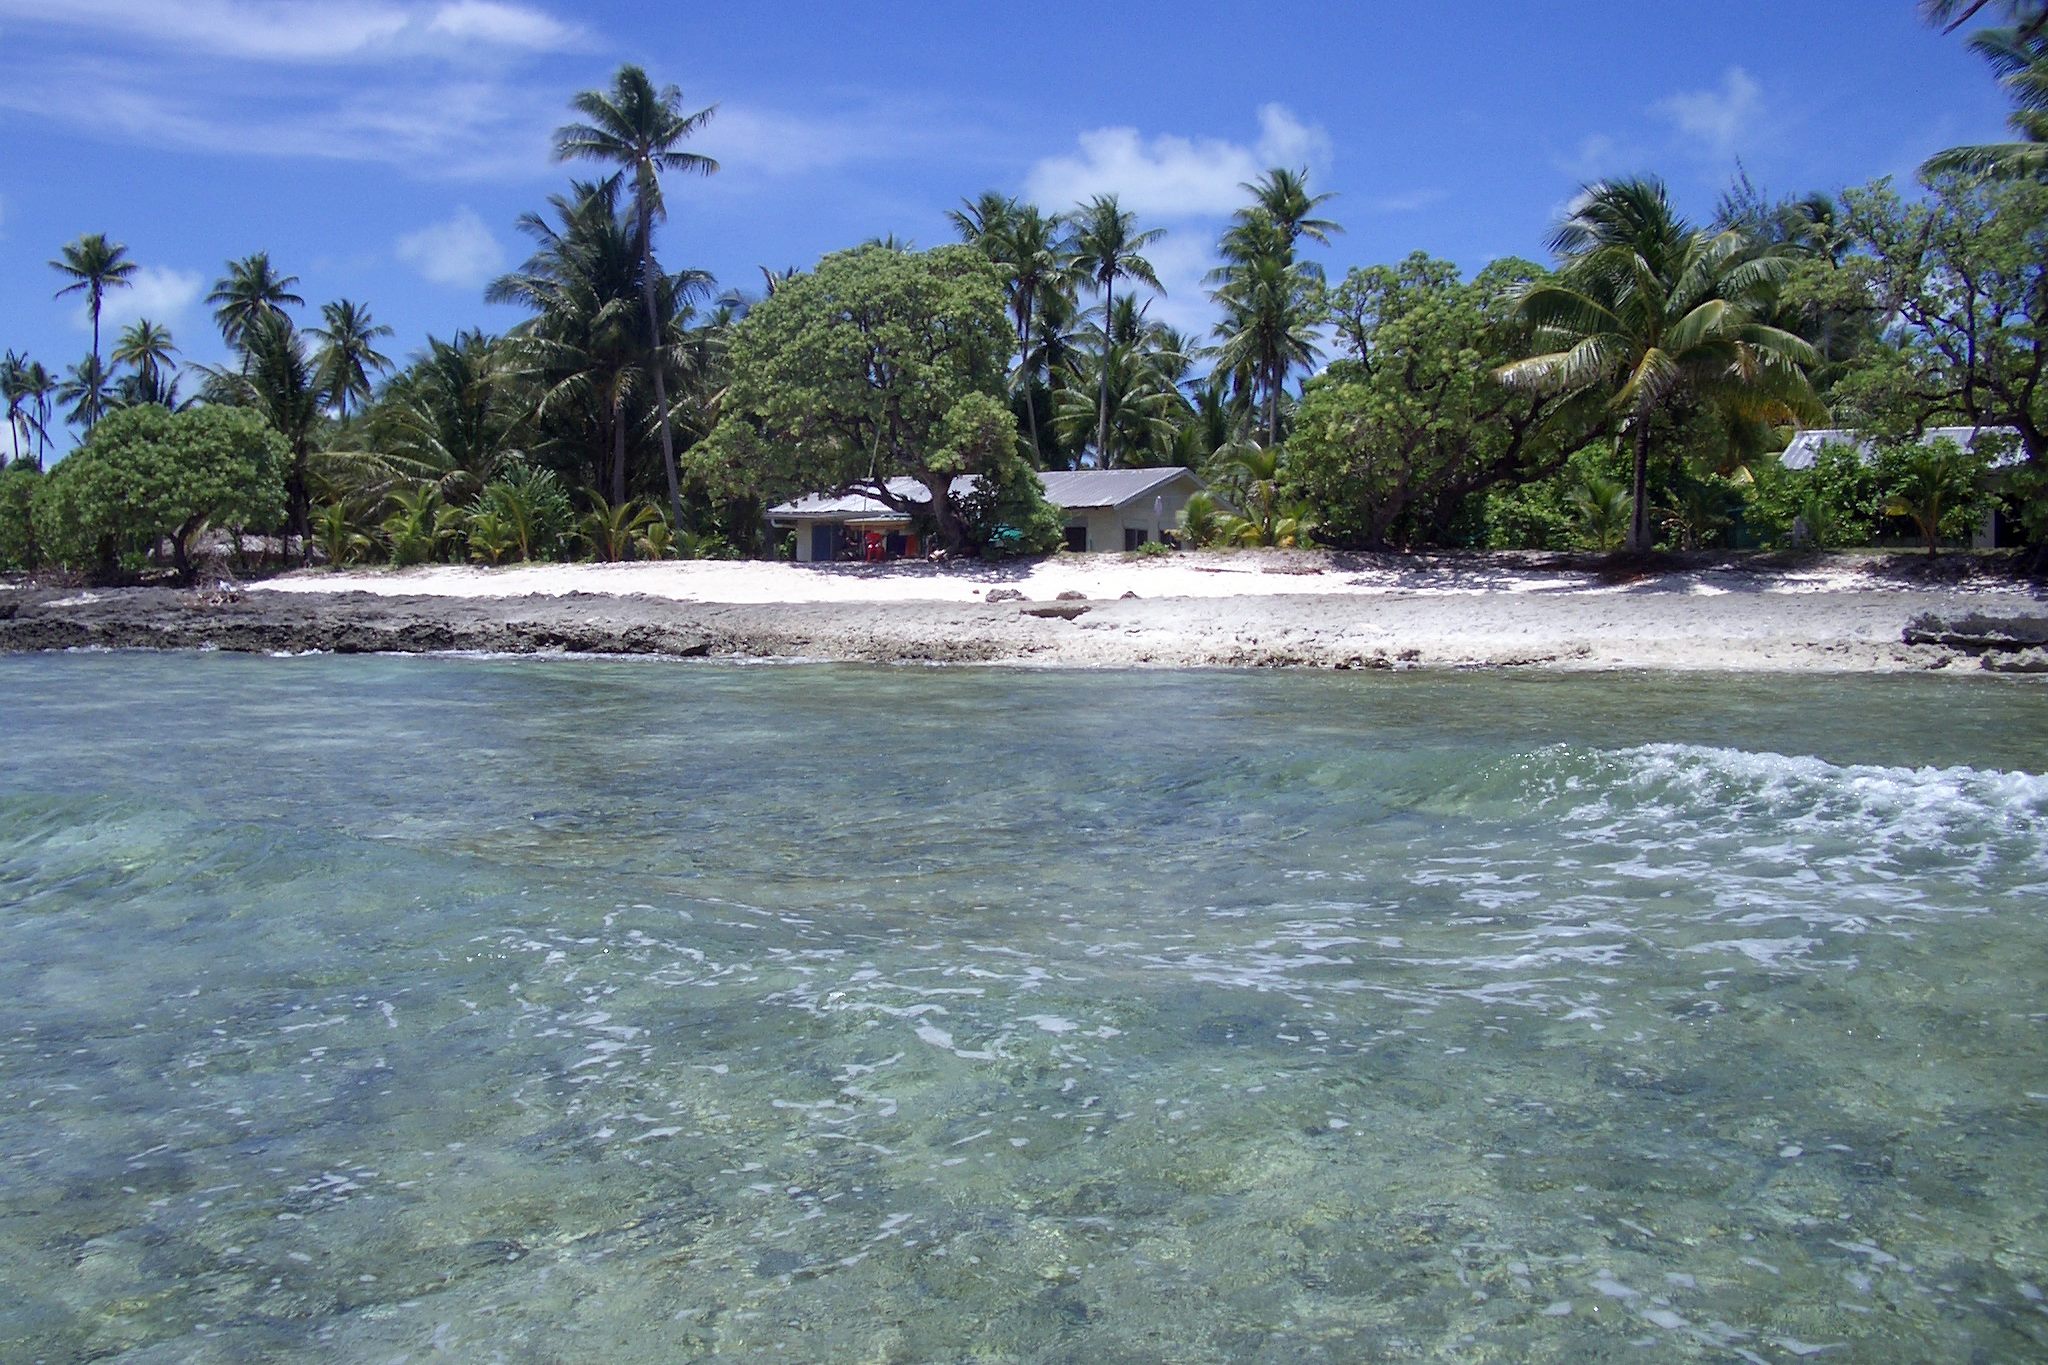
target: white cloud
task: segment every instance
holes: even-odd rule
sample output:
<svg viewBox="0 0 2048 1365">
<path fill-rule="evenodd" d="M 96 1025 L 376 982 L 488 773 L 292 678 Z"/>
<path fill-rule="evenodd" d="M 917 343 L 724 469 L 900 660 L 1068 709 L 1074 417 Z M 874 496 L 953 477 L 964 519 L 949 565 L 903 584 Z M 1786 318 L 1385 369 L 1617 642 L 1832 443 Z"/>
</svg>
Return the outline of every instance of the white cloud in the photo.
<svg viewBox="0 0 2048 1365">
<path fill-rule="evenodd" d="M 1204 277 L 1219 263 L 1211 233 L 1193 228 L 1170 233 L 1145 251 L 1146 259 L 1152 264 L 1165 291 L 1164 296 L 1151 296 L 1148 316 L 1192 335 L 1198 341 L 1206 342 L 1218 316 Z"/>
<path fill-rule="evenodd" d="M 504 249 L 473 210 L 463 206 L 451 219 L 400 237 L 395 247 L 395 255 L 431 283 L 451 287 L 476 288 L 503 271 L 507 262 Z"/>
<path fill-rule="evenodd" d="M 198 272 L 146 265 L 138 268 L 131 280 L 131 288 L 110 290 L 104 297 L 102 312 L 103 333 L 144 318 L 174 328 L 206 289 L 205 278 Z M 81 308 L 78 325 L 89 328 L 89 319 Z"/>
<path fill-rule="evenodd" d="M 895 150 L 901 144 L 875 140 L 871 124 L 838 117 L 808 118 L 752 107 L 721 107 L 704 133 L 695 140 L 702 151 L 726 164 L 769 175 L 791 175 L 835 168 L 870 158 L 884 149 Z"/>
<path fill-rule="evenodd" d="M 1318 126 L 1305 124 L 1283 106 L 1270 103 L 1259 110 L 1260 135 L 1253 144 L 1161 134 L 1147 138 L 1132 127 L 1109 127 L 1081 133 L 1078 154 L 1045 158 L 1034 165 L 1027 178 L 1027 194 L 1050 211 L 1061 211 L 1100 194 L 1117 194 L 1124 207 L 1144 216 L 1167 218 L 1225 216 L 1243 204 L 1246 196 L 1240 187 L 1274 166 L 1314 167 L 1327 162 L 1331 151 L 1328 135 Z"/>
<path fill-rule="evenodd" d="M 552 51 L 581 46 L 584 40 L 580 31 L 530 7 L 489 0 L 456 0 L 440 7 L 426 25 L 427 32 L 461 41 L 532 51 Z"/>
<path fill-rule="evenodd" d="M 329 63 L 379 59 L 409 48 L 466 57 L 480 47 L 532 51 L 582 45 L 582 33 L 533 7 L 494 0 L 454 0 L 434 7 L 383 0 L 356 0 L 348 4 L 308 3 L 304 0 L 67 0 L 60 6 L 37 0 L 0 0 L 0 15 L 33 23 L 87 30 L 99 35 L 98 41 L 143 48 L 158 56 L 196 53 L 278 63 Z"/>
<path fill-rule="evenodd" d="M 1653 112 L 1671 121 L 1682 133 L 1696 141 L 1709 154 L 1723 158 L 1733 155 L 1754 127 L 1762 109 L 1762 86 L 1742 67 L 1730 67 L 1724 75 L 1720 88 L 1678 93 L 1653 105 Z"/>
<path fill-rule="evenodd" d="M 549 164 L 549 130 L 559 119 L 559 101 L 550 93 L 502 79 L 391 81 L 297 79 L 283 85 L 249 81 L 230 92 L 199 82 L 189 88 L 149 68 L 116 61 L 52 62 L 14 80 L 0 80 L 0 108 L 162 148 L 167 147 L 258 157 L 329 160 L 387 165 L 432 176 L 509 178 L 542 172 Z"/>
</svg>

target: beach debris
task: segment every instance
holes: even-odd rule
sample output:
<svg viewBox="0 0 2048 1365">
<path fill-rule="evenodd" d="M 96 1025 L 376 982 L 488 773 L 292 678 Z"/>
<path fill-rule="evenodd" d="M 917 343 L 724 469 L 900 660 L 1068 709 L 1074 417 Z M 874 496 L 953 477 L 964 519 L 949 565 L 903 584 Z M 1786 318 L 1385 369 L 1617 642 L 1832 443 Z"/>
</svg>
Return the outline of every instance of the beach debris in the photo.
<svg viewBox="0 0 2048 1365">
<path fill-rule="evenodd" d="M 1055 601 L 1080 601 L 1087 600 L 1087 594 L 1078 590 L 1068 589 L 1057 593 Z"/>
<path fill-rule="evenodd" d="M 1139 594 L 1131 590 L 1127 590 L 1121 594 L 1120 600 L 1135 600 L 1139 599 Z"/>
<path fill-rule="evenodd" d="M 1026 601 L 1026 595 L 1016 588 L 994 588 L 987 593 L 985 601 L 989 603 L 996 603 L 1010 601 Z"/>
<path fill-rule="evenodd" d="M 1029 604 L 1021 608 L 1021 614 L 1035 617 L 1071 620 L 1091 610 L 1091 604 L 1084 601 L 1056 601 L 1052 603 Z"/>
</svg>

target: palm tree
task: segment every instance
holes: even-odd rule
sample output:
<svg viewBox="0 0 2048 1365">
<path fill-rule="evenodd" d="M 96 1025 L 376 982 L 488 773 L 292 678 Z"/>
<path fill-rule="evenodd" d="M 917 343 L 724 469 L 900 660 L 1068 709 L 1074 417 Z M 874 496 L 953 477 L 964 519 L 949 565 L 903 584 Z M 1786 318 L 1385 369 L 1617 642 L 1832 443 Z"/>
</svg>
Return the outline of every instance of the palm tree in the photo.
<svg viewBox="0 0 2048 1365">
<path fill-rule="evenodd" d="M 29 422 L 25 409 L 29 399 L 27 388 L 28 359 L 25 354 L 8 350 L 0 360 L 0 402 L 4 402 L 5 417 L 12 443 L 14 461 L 18 462 L 21 458 L 22 435 Z"/>
<path fill-rule="evenodd" d="M 1015 379 L 1034 459 L 1042 458 L 1033 354 L 1033 326 L 1046 293 L 1064 288 L 1073 277 L 1064 223 L 1033 206 L 988 191 L 948 215 L 966 242 L 979 246 L 1003 272 L 1006 300 L 1018 334 L 1018 363 Z"/>
<path fill-rule="evenodd" d="M 172 357 L 178 352 L 169 329 L 147 319 L 141 319 L 124 328 L 112 354 L 114 362 L 135 368 L 144 393 L 163 393 L 167 371 L 175 371 L 176 367 Z"/>
<path fill-rule="evenodd" d="M 631 176 L 642 264 L 641 287 L 650 346 L 658 346 L 663 332 L 657 308 L 656 283 L 658 272 L 652 246 L 653 223 L 667 216 L 659 178 L 665 171 L 708 176 L 720 169 L 716 160 L 679 148 L 710 121 L 716 106 L 684 114 L 680 89 L 672 85 L 656 90 L 642 68 L 628 63 L 616 73 L 611 91 L 584 91 L 574 98 L 573 106 L 588 121 L 559 127 L 554 136 L 556 160 L 587 159 L 615 166 Z M 667 390 L 661 363 L 651 363 L 672 522 L 679 528 L 684 527 Z"/>
<path fill-rule="evenodd" d="M 629 410 L 646 381 L 650 347 L 643 327 L 641 276 L 644 265 L 633 214 L 621 215 L 618 205 L 620 181 L 616 176 L 600 183 L 576 182 L 570 195 L 550 197 L 559 228 L 535 213 L 521 216 L 518 227 L 536 240 L 537 250 L 518 270 L 493 282 L 485 296 L 493 302 L 525 303 L 539 315 L 516 331 L 511 343 L 539 388 L 535 414 L 543 424 L 586 416 L 597 435 L 599 449 L 610 451 L 608 476 L 601 465 L 589 482 L 608 485 L 612 504 L 626 502 Z"/>
<path fill-rule="evenodd" d="M 82 427 L 88 434 L 108 409 L 112 390 L 111 379 L 97 354 L 87 357 L 69 368 L 63 381 L 56 386 L 55 394 L 59 401 L 69 405 L 67 420 Z"/>
<path fill-rule="evenodd" d="M 1796 261 L 1782 248 L 1757 248 L 1739 233 L 1700 231 L 1676 216 L 1659 181 L 1623 180 L 1589 186 L 1550 244 L 1565 262 L 1555 277 L 1522 288 L 1515 297 L 1518 318 L 1530 327 L 1538 353 L 1494 372 L 1509 387 L 1542 392 L 1605 392 L 1607 406 L 1634 441 L 1630 550 L 1649 549 L 1648 456 L 1652 422 L 1683 399 L 1719 403 L 1745 414 L 1769 413 L 1784 418 L 1821 414 L 1803 369 L 1816 360 L 1812 346 L 1790 332 L 1756 320 Z"/>
<path fill-rule="evenodd" d="M 1139 253 L 1164 237 L 1163 229 L 1137 230 L 1135 216 L 1121 209 L 1116 195 L 1100 195 L 1081 206 L 1072 219 L 1072 267 L 1079 277 L 1090 279 L 1103 294 L 1104 334 L 1114 305 L 1114 285 L 1118 279 L 1134 279 L 1164 293 L 1153 266 Z M 1106 363 L 1100 367 L 1098 397 L 1097 460 L 1105 468 L 1114 463 L 1109 441 L 1109 388 L 1112 366 Z"/>
<path fill-rule="evenodd" d="M 1097 337 L 1098 345 L 1075 354 L 1072 361 L 1076 383 L 1059 391 L 1053 408 L 1059 433 L 1077 445 L 1086 440 L 1090 426 L 1100 429 L 1105 397 L 1111 443 L 1118 465 L 1161 463 L 1191 415 L 1187 401 L 1175 383 L 1175 375 L 1187 365 L 1186 356 L 1168 350 L 1170 330 L 1146 322 L 1128 297 L 1120 301 L 1110 332 Z"/>
<path fill-rule="evenodd" d="M 300 282 L 296 276 L 279 276 L 272 266 L 267 252 L 258 252 L 240 260 L 227 262 L 227 273 L 217 281 L 206 302 L 215 306 L 214 317 L 224 339 L 232 347 L 240 349 L 244 334 L 259 318 L 268 315 L 282 316 L 286 306 L 304 306 L 304 298 L 289 291 Z"/>
<path fill-rule="evenodd" d="M 315 357 L 318 384 L 335 405 L 341 422 L 347 424 L 349 401 L 367 402 L 373 393 L 372 374 L 390 370 L 391 360 L 375 350 L 375 341 L 395 334 L 391 326 L 376 324 L 367 308 L 343 298 L 322 306 L 323 326 L 306 330 L 322 344 Z"/>
<path fill-rule="evenodd" d="M 128 257 L 125 246 L 109 242 L 103 233 L 85 234 L 64 248 L 60 258 L 49 264 L 72 281 L 55 292 L 56 299 L 78 293 L 86 294 L 93 333 L 92 352 L 93 372 L 105 378 L 100 362 L 100 320 L 105 293 L 110 289 L 130 287 L 137 267 Z"/>
<path fill-rule="evenodd" d="M 1252 195 L 1254 201 L 1235 215 L 1235 221 L 1243 225 L 1261 214 L 1280 231 L 1290 255 L 1303 237 L 1327 246 L 1332 235 L 1343 232 L 1342 226 L 1331 220 L 1311 217 L 1315 210 L 1336 197 L 1334 192 L 1311 196 L 1307 187 L 1306 172 L 1273 167 L 1254 182 L 1242 183 L 1239 187 Z"/>
<path fill-rule="evenodd" d="M 245 323 L 239 335 L 245 358 L 243 379 L 245 401 L 259 412 L 286 441 L 292 458 L 286 479 L 288 517 L 291 533 L 301 537 L 301 557 L 309 557 L 312 543 L 311 490 L 308 466 L 315 435 L 328 402 L 299 331 L 281 311 L 259 311 Z"/>
<path fill-rule="evenodd" d="M 465 331 L 446 342 L 430 337 L 428 353 L 392 381 L 372 420 L 379 426 L 379 442 L 393 467 L 415 481 L 435 486 L 450 505 L 468 502 L 520 456 L 525 414 L 511 383 L 506 346 L 476 331 Z"/>
<path fill-rule="evenodd" d="M 961 208 L 948 211 L 947 218 L 959 233 L 963 242 L 981 248 L 993 262 L 1001 263 L 1000 241 L 1021 209 L 1018 200 L 989 189 L 973 200 L 963 200 Z"/>
<path fill-rule="evenodd" d="M 1215 517 L 1214 532 L 1223 543 L 1257 547 L 1306 548 L 1313 529 L 1312 511 L 1307 504 L 1282 499 L 1286 476 L 1284 451 L 1252 442 L 1236 442 L 1219 451 L 1212 469 L 1220 483 L 1230 491 L 1231 500 L 1240 511 Z"/>
<path fill-rule="evenodd" d="M 1941 26 L 1945 33 L 1954 32 L 1992 4 L 1994 0 L 1921 0 L 1921 11 L 1928 22 Z M 2013 25 L 2024 33 L 2038 33 L 2048 28 L 2048 4 L 2040 0 L 1995 0 L 2005 12 Z"/>
<path fill-rule="evenodd" d="M 1267 446 L 1279 446 L 1280 400 L 1288 377 L 1296 368 L 1311 369 L 1320 355 L 1315 329 L 1325 320 L 1324 292 L 1319 277 L 1294 260 L 1293 237 L 1258 204 L 1242 211 L 1223 243 L 1226 264 L 1210 275 L 1220 285 L 1211 296 L 1224 313 L 1214 332 L 1220 343 L 1216 353 L 1216 371 L 1233 379 L 1242 394 L 1263 395 Z M 1306 235 L 1306 224 L 1296 225 Z"/>
<path fill-rule="evenodd" d="M 22 370 L 20 386 L 23 397 L 20 420 L 36 441 L 35 468 L 42 469 L 48 444 L 49 426 L 58 385 L 50 371 L 40 361 L 29 361 Z"/>
<path fill-rule="evenodd" d="M 2007 122 L 2020 136 L 2020 141 L 1956 147 L 1937 154 L 1921 166 L 1923 176 L 1957 173 L 1991 176 L 2002 179 L 2048 178 L 2048 26 L 2048 5 L 2035 3 L 2032 18 L 2022 18 L 2016 5 L 2007 5 L 2016 15 L 2011 27 L 1987 29 L 1972 36 L 1969 46 L 1990 63 L 2016 106 Z"/>
</svg>

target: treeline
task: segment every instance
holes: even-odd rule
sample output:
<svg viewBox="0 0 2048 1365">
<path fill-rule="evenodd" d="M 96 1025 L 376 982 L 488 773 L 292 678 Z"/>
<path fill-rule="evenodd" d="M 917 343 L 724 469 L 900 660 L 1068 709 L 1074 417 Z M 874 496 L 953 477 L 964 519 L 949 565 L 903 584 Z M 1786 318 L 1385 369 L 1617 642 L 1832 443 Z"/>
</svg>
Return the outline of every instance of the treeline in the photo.
<svg viewBox="0 0 2048 1365">
<path fill-rule="evenodd" d="M 656 260 L 665 178 L 718 170 L 688 145 L 710 119 L 633 67 L 576 100 L 557 155 L 598 167 L 518 223 L 532 255 L 487 292 L 531 314 L 503 337 L 461 332 L 398 368 L 376 348 L 388 334 L 359 303 L 338 299 L 302 328 L 297 283 L 260 254 L 230 264 L 209 299 L 232 361 L 180 368 L 169 331 L 145 320 L 124 329 L 102 362 L 99 314 L 135 268 L 120 245 L 88 235 L 51 262 L 94 320 L 93 352 L 61 376 L 10 352 L 0 367 L 13 465 L 0 478 L 0 562 L 119 570 L 166 546 L 179 568 L 209 526 L 239 553 L 396 562 L 777 555 L 765 509 L 805 491 L 860 489 L 915 516 L 953 553 L 1053 549 L 1060 522 L 1041 501 L 1033 469 L 1183 464 L 1212 483 L 1181 527 L 1183 543 L 1588 548 L 1864 543 L 1909 529 L 1930 546 L 1964 537 L 1992 505 L 2048 541 L 2048 350 L 2048 197 L 2038 149 L 2048 58 L 2040 0 L 2012 0 L 2005 25 L 1974 37 L 2014 93 L 2021 141 L 1936 157 L 1913 200 L 1888 185 L 1777 199 L 1740 179 L 1704 224 L 1686 221 L 1654 178 L 1589 185 L 1551 237 L 1552 262 L 1497 261 L 1472 277 L 1425 254 L 1328 279 L 1313 254 L 1342 229 L 1302 171 L 1276 167 L 1248 185 L 1207 285 L 1219 321 L 1210 336 L 1188 336 L 1149 316 L 1160 282 L 1146 254 L 1161 236 L 1107 195 L 1063 213 L 987 193 L 951 214 L 960 242 L 930 250 L 879 240 L 738 291 Z M 1844 447 L 1797 471 L 1775 458 L 1796 428 L 1839 425 L 1868 439 L 1874 460 Z M 1941 425 L 2010 428 L 2012 450 L 1920 440 Z M 78 450 L 43 473 L 54 422 L 80 431 Z"/>
</svg>

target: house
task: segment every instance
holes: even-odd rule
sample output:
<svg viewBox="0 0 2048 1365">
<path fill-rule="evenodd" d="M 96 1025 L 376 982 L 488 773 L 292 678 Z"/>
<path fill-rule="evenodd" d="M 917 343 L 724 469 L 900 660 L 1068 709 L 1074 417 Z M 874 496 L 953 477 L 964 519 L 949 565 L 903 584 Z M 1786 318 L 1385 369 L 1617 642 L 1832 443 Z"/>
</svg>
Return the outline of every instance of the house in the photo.
<svg viewBox="0 0 2048 1365">
<path fill-rule="evenodd" d="M 1148 541 L 1161 539 L 1177 525 L 1190 495 L 1206 486 L 1185 466 L 1105 470 L 1046 471 L 1038 474 L 1047 501 L 1065 514 L 1066 548 L 1077 551 L 1132 550 Z M 777 505 L 768 511 L 771 526 L 795 531 L 797 562 L 828 562 L 841 559 L 914 557 L 925 549 L 924 538 L 914 518 L 860 492 L 836 495 L 813 494 Z M 928 500 L 924 487 L 913 479 L 895 478 L 886 485 L 893 497 L 916 504 Z M 961 497 L 976 487 L 976 476 L 961 476 L 952 482 L 952 496 Z"/>
<path fill-rule="evenodd" d="M 1796 433 L 1779 457 L 1784 468 L 1799 470 L 1812 468 L 1823 446 L 1846 445 L 1856 450 L 1862 463 L 1874 463 L 1877 454 L 1872 442 L 1849 429 L 1812 429 Z M 2026 454 L 2019 444 L 2017 431 L 2009 427 L 1956 426 L 1928 428 L 1921 437 L 1922 444 L 1946 437 L 1967 450 L 1974 450 L 1979 442 L 1996 437 L 2006 446 L 1993 458 L 1993 470 L 2011 469 L 2025 462 Z M 2011 541 L 2011 535 L 2002 524 L 2004 520 L 1995 510 L 1986 513 L 1983 524 L 1973 533 L 1972 547 L 1986 550 Z"/>
</svg>

